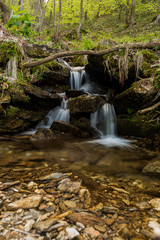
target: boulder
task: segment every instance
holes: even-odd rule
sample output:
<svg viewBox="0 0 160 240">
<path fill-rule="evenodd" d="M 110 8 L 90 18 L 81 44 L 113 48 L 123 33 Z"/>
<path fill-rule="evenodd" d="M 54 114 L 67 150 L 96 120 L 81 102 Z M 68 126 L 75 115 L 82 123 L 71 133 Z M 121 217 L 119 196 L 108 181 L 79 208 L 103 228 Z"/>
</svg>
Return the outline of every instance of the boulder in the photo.
<svg viewBox="0 0 160 240">
<path fill-rule="evenodd" d="M 52 124 L 50 129 L 54 132 L 55 131 L 60 133 L 64 133 L 68 135 L 75 136 L 79 136 L 80 134 L 80 130 L 76 127 L 69 123 L 61 121 L 54 121 Z"/>
<path fill-rule="evenodd" d="M 145 173 L 156 174 L 160 174 L 160 160 L 155 160 L 150 162 L 143 168 L 142 172 Z"/>
<path fill-rule="evenodd" d="M 117 113 L 120 114 L 126 114 L 131 112 L 135 112 L 140 109 L 145 108 L 145 107 L 147 104 L 149 105 L 151 101 L 152 101 L 156 94 L 157 89 L 156 91 L 155 84 L 150 80 L 152 79 L 144 79 L 134 83 L 130 88 L 123 92 L 117 95 L 114 100 L 114 105 Z"/>
<path fill-rule="evenodd" d="M 69 90 L 66 92 L 66 96 L 69 98 L 73 98 L 81 96 L 87 93 L 83 92 L 85 91 L 79 90 Z"/>
<path fill-rule="evenodd" d="M 30 139 L 32 142 L 41 141 L 52 139 L 54 138 L 54 134 L 53 134 L 52 130 L 44 128 L 45 129 L 39 129 L 36 133 L 32 135 Z"/>
<path fill-rule="evenodd" d="M 98 96 L 83 95 L 72 99 L 69 99 L 68 103 L 68 107 L 70 111 L 70 114 L 73 115 L 86 113 L 90 113 L 89 114 L 97 111 L 98 107 L 103 104 L 104 104 L 104 99 Z"/>
<path fill-rule="evenodd" d="M 30 44 L 26 44 L 28 45 L 23 45 L 23 46 L 25 53 L 29 56 L 27 57 L 36 58 L 43 58 L 48 57 L 52 52 L 53 54 L 53 49 L 51 48 L 46 45 Z"/>
</svg>

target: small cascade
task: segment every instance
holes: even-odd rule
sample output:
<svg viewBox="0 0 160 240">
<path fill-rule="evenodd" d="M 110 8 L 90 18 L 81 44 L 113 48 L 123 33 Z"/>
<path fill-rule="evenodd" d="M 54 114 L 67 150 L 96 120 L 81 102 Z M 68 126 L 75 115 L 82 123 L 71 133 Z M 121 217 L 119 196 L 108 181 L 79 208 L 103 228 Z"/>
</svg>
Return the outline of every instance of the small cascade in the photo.
<svg viewBox="0 0 160 240">
<path fill-rule="evenodd" d="M 80 90 L 82 85 L 83 76 L 85 72 L 84 67 L 73 67 L 75 68 L 71 68 L 70 77 L 70 81 L 71 89 L 74 90 Z"/>
<path fill-rule="evenodd" d="M 91 114 L 91 126 L 97 129 L 100 135 L 100 139 L 94 140 L 95 141 L 90 141 L 90 143 L 96 143 L 104 145 L 106 147 L 115 147 L 128 148 L 132 148 L 132 145 L 130 145 L 130 141 L 116 136 L 117 130 L 117 124 L 115 111 L 113 105 L 108 103 L 106 103 L 94 113 Z"/>
<path fill-rule="evenodd" d="M 13 78 L 12 83 L 17 77 L 17 60 L 15 55 L 13 58 L 14 59 L 10 59 L 7 64 L 6 67 L 6 75 L 9 77 Z"/>
<path fill-rule="evenodd" d="M 45 119 L 44 119 L 37 125 L 36 129 L 43 128 L 50 128 L 52 124 L 55 120 L 60 121 L 69 122 L 70 116 L 69 109 L 67 107 L 67 102 L 69 102 L 65 100 L 65 99 L 64 97 L 61 103 L 61 106 L 55 108 L 50 111 L 49 112 L 46 116 Z"/>
<path fill-rule="evenodd" d="M 91 126 L 95 128 L 99 131 L 101 136 L 115 136 L 116 134 L 117 125 L 116 120 L 116 116 L 115 111 L 113 105 L 109 104 L 110 103 L 105 103 L 103 106 L 94 113 L 91 114 Z"/>
</svg>

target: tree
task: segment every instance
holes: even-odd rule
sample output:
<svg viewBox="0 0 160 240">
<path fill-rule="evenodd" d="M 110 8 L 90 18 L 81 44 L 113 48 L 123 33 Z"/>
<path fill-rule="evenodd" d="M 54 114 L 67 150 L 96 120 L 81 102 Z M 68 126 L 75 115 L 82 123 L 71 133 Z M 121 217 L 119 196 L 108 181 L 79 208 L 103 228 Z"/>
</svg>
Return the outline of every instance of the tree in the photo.
<svg viewBox="0 0 160 240">
<path fill-rule="evenodd" d="M 77 33 L 77 40 L 80 40 L 81 34 L 80 33 L 82 25 L 83 19 L 83 0 L 81 0 L 80 9 L 80 22 Z"/>
<path fill-rule="evenodd" d="M 130 26 L 129 24 L 130 32 L 133 28 L 134 23 L 135 9 L 135 0 L 132 0 L 131 12 L 130 19 Z"/>
<path fill-rule="evenodd" d="M 10 13 L 9 9 L 3 1 L 4 0 L 0 0 L 0 9 L 2 20 L 3 23 L 6 24 L 9 18 L 9 13 Z"/>
</svg>

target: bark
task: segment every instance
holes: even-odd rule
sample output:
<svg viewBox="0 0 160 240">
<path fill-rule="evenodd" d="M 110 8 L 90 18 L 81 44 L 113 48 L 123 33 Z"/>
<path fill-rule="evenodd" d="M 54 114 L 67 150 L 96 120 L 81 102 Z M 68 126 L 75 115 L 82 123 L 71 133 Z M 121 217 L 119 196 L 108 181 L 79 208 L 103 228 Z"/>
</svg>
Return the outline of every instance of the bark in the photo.
<svg viewBox="0 0 160 240">
<path fill-rule="evenodd" d="M 43 30 L 42 29 L 44 19 L 46 8 L 44 2 L 44 0 L 40 0 L 40 10 L 39 23 L 39 31 Z"/>
<path fill-rule="evenodd" d="M 56 44 L 59 38 L 59 32 L 60 26 L 61 16 L 61 12 L 62 2 L 63 1 L 59 0 L 59 9 L 58 18 L 58 22 L 56 32 L 55 40 Z"/>
<path fill-rule="evenodd" d="M 9 18 L 10 11 L 9 10 L 5 3 L 2 1 L 4 0 L 0 0 L 0 10 L 3 23 L 6 24 Z"/>
<path fill-rule="evenodd" d="M 82 25 L 83 19 L 83 0 L 81 0 L 81 4 L 80 8 L 81 8 L 80 18 L 80 22 L 79 27 L 77 33 L 77 40 L 80 40 L 81 34 L 80 33 Z"/>
<path fill-rule="evenodd" d="M 126 26 L 128 27 L 130 22 L 129 19 L 129 11 L 130 7 L 129 0 L 127 0 L 126 11 Z"/>
<path fill-rule="evenodd" d="M 139 48 L 146 49 L 146 48 L 151 49 L 155 47 L 156 47 L 160 48 L 160 41 L 156 42 L 140 43 L 135 43 L 123 44 L 115 46 L 111 48 L 99 51 L 88 50 L 84 50 L 68 51 L 64 52 L 56 53 L 50 56 L 45 58 L 31 63 L 27 63 L 22 65 L 24 67 L 33 67 L 41 65 L 54 59 L 67 56 L 82 55 L 89 55 L 102 56 L 107 54 L 113 52 L 117 51 L 121 49 L 127 49 L 125 48 L 131 49 L 135 49 Z"/>
<path fill-rule="evenodd" d="M 135 9 L 135 0 L 132 0 L 131 14 L 130 19 L 130 26 L 129 24 L 130 32 L 133 28 L 134 23 Z"/>
<path fill-rule="evenodd" d="M 24 6 L 24 0 L 19 0 L 19 5 L 21 5 L 19 9 L 20 11 L 23 10 Z"/>
<path fill-rule="evenodd" d="M 157 103 L 150 107 L 145 109 L 141 110 L 138 111 L 138 114 L 142 114 L 153 111 L 160 106 L 160 102 Z"/>
</svg>

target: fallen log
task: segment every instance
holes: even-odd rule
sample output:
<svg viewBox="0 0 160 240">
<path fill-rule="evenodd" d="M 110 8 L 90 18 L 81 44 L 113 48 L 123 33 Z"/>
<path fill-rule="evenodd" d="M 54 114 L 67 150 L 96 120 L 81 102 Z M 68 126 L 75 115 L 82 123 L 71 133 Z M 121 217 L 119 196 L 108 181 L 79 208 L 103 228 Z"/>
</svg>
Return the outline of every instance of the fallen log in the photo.
<svg viewBox="0 0 160 240">
<path fill-rule="evenodd" d="M 142 114 L 153 111 L 154 110 L 160 106 L 160 102 L 157 103 L 152 106 L 148 108 L 142 109 L 144 110 L 140 110 L 139 109 L 138 114 Z"/>
<path fill-rule="evenodd" d="M 87 50 L 83 50 L 67 51 L 53 54 L 48 57 L 44 58 L 34 62 L 29 62 L 22 65 L 22 67 L 26 67 L 26 68 L 38 66 L 55 59 L 57 58 L 69 56 L 80 55 L 89 55 L 102 56 L 112 52 L 127 48 L 132 49 L 140 48 L 145 49 L 145 48 L 150 49 L 155 48 L 155 47 L 160 49 L 160 41 L 156 42 L 140 43 L 130 43 L 117 45 L 111 48 L 99 51 Z"/>
</svg>

